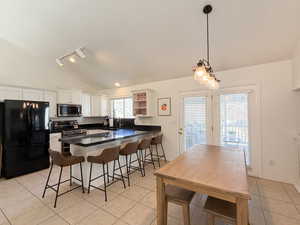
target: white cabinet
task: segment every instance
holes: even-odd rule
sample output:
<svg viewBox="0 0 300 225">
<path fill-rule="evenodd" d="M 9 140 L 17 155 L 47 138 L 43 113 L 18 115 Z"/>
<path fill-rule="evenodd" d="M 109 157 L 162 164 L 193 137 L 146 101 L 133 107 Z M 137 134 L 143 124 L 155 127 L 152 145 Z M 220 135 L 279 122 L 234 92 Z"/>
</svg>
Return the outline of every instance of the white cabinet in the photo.
<svg viewBox="0 0 300 225">
<path fill-rule="evenodd" d="M 91 116 L 91 96 L 88 94 L 84 93 L 84 95 L 83 93 L 81 97 L 82 107 L 82 115 L 85 116 Z"/>
<path fill-rule="evenodd" d="M 91 116 L 106 116 L 108 115 L 107 108 L 107 97 L 103 95 L 102 96 L 98 95 L 96 96 L 91 96 Z"/>
<path fill-rule="evenodd" d="M 32 101 L 43 101 L 44 99 L 44 91 L 40 90 L 32 89 L 22 89 L 22 98 L 23 100 Z"/>
<path fill-rule="evenodd" d="M 49 102 L 50 110 L 50 117 L 56 117 L 57 113 L 57 93 L 54 91 L 45 91 L 44 96 L 44 101 Z"/>
<path fill-rule="evenodd" d="M 60 90 L 59 89 L 58 94 L 57 102 L 63 104 L 82 104 L 82 92 L 79 90 Z"/>
<path fill-rule="evenodd" d="M 82 91 L 80 90 L 72 90 L 72 104 L 82 104 Z"/>
<path fill-rule="evenodd" d="M 91 96 L 91 116 L 100 116 L 101 114 L 101 96 Z"/>
<path fill-rule="evenodd" d="M 154 112 L 153 111 L 154 106 L 153 103 L 152 95 L 152 91 L 148 89 L 144 90 L 133 91 L 133 115 L 137 117 L 152 117 Z"/>
<path fill-rule="evenodd" d="M 101 109 L 100 116 L 108 116 L 108 100 L 107 96 L 103 95 L 101 97 Z"/>
<path fill-rule="evenodd" d="M 0 86 L 0 101 L 9 100 L 21 100 L 22 98 L 22 89 L 20 88 L 10 87 Z"/>
<path fill-rule="evenodd" d="M 50 136 L 50 149 L 54 150 L 55 151 L 61 152 L 61 142 L 59 140 L 61 137 L 61 133 L 51 133 Z"/>
<path fill-rule="evenodd" d="M 58 96 L 57 101 L 58 103 L 67 104 L 72 104 L 72 91 L 70 90 L 59 90 L 58 92 Z"/>
</svg>

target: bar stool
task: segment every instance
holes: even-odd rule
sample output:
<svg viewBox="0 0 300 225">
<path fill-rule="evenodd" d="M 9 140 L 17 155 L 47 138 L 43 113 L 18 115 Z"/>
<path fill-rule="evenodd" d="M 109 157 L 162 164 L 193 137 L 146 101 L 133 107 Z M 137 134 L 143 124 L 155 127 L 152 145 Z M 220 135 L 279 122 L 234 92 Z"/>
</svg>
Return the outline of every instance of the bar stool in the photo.
<svg viewBox="0 0 300 225">
<path fill-rule="evenodd" d="M 142 168 L 140 159 L 138 154 L 138 150 L 139 142 L 130 142 L 132 143 L 128 143 L 122 148 L 121 149 L 119 154 L 123 156 L 125 156 L 125 163 L 127 163 L 120 168 L 126 167 L 126 172 L 127 172 L 126 176 L 123 175 L 124 177 L 128 179 L 128 186 L 130 186 L 130 174 L 131 174 L 137 171 L 140 171 L 142 176 L 144 176 L 143 172 L 143 168 Z M 133 160 L 132 162 L 132 155 L 136 154 L 136 160 Z M 138 167 L 131 165 L 136 162 L 138 162 Z M 129 161 L 128 159 L 129 156 Z"/>
<path fill-rule="evenodd" d="M 143 171 L 145 177 L 145 165 L 146 163 L 154 165 L 153 166 L 155 170 L 155 165 L 152 152 L 151 143 L 152 137 L 148 137 L 143 139 L 142 140 L 139 144 L 138 149 L 140 153 L 140 157 L 142 164 Z M 147 150 L 149 150 L 149 152 L 147 155 Z M 147 158 L 150 156 L 150 159 Z"/>
<path fill-rule="evenodd" d="M 167 212 L 168 210 L 168 203 L 171 202 L 178 205 L 182 206 L 183 213 L 184 225 L 190 225 L 190 204 L 194 196 L 195 192 L 191 191 L 178 187 L 171 185 L 166 185 L 165 189 L 167 204 Z"/>
<path fill-rule="evenodd" d="M 55 202 L 54 204 L 54 208 L 56 208 L 57 200 L 57 198 L 64 194 L 65 194 L 74 190 L 80 187 L 82 187 L 82 192 L 84 193 L 83 175 L 82 172 L 82 164 L 85 160 L 83 156 L 73 156 L 71 153 L 67 154 L 63 154 L 59 152 L 51 150 L 49 150 L 49 152 L 51 159 L 51 164 L 49 173 L 47 179 L 46 183 L 42 197 L 44 198 L 47 189 L 51 188 L 50 189 L 56 192 Z M 81 182 L 81 186 L 78 186 L 60 194 L 59 193 L 60 184 L 70 181 L 70 187 L 72 184 L 72 178 L 73 178 Z M 53 166 L 54 165 L 56 165 L 60 167 L 60 171 L 58 183 L 53 185 L 49 185 L 49 180 L 52 172 Z M 75 164 L 80 164 L 81 179 L 72 176 L 72 165 L 77 165 Z M 62 172 L 64 167 L 67 167 L 65 166 L 70 166 L 70 179 L 64 180 L 66 181 L 61 181 Z M 57 186 L 57 188 L 56 189 L 53 187 Z"/>
<path fill-rule="evenodd" d="M 162 144 L 162 140 L 163 134 L 160 134 L 152 138 L 151 143 L 151 145 L 154 145 L 156 149 L 156 154 L 153 155 L 158 162 L 159 168 L 160 166 L 160 158 L 164 158 L 165 162 L 167 161 L 166 158 L 164 149 Z M 159 154 L 158 145 L 162 146 L 161 147 L 162 153 L 162 155 Z"/>
<path fill-rule="evenodd" d="M 120 164 L 119 158 L 120 146 L 109 148 L 103 150 L 101 154 L 97 156 L 88 156 L 87 161 L 91 163 L 90 168 L 89 182 L 88 189 L 88 193 L 90 193 L 90 187 L 92 187 L 102 191 L 105 193 L 105 201 L 107 201 L 107 187 L 118 181 L 122 181 L 125 189 L 126 187 L 124 179 L 124 178 Z M 92 173 L 93 163 L 100 164 L 102 165 L 102 173 L 99 177 L 92 178 Z M 104 189 L 94 186 L 91 183 L 95 180 L 100 178 L 103 177 L 104 185 Z M 113 162 L 113 176 L 109 175 L 108 163 Z M 117 169 L 115 163 L 117 162 L 119 167 Z M 115 173 L 116 170 L 119 170 L 120 174 Z M 112 181 L 110 182 L 109 178 L 112 178 Z"/>
</svg>

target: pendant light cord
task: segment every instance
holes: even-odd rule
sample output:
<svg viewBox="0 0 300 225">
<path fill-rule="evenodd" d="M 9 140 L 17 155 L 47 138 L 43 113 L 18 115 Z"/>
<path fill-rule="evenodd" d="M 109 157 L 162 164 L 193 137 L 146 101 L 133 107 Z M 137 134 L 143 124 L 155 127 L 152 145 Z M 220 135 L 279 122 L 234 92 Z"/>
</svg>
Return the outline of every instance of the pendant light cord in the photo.
<svg viewBox="0 0 300 225">
<path fill-rule="evenodd" d="M 208 63 L 210 60 L 209 49 L 210 51 L 209 46 L 210 48 L 209 43 L 209 15 L 207 14 L 206 13 L 207 17 L 207 59 Z"/>
</svg>

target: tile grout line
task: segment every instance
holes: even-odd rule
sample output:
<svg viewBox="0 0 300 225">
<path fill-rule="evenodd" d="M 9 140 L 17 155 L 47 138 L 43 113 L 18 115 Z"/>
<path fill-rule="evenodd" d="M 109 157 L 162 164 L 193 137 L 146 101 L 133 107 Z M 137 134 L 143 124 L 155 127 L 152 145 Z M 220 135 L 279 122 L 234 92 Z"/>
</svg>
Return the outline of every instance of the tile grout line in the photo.
<svg viewBox="0 0 300 225">
<path fill-rule="evenodd" d="M 290 219 L 298 221 L 299 220 L 293 217 L 289 216 L 276 212 L 269 210 L 265 209 L 262 205 L 262 211 L 265 221 L 265 222 L 267 225 L 269 224 L 266 218 L 266 212 L 270 213 L 270 214 L 272 213 L 276 215 L 277 215 Z M 295 205 L 295 204 L 291 197 L 284 187 L 282 186 L 282 182 L 277 182 L 279 183 L 280 183 L 280 184 L 282 188 L 289 198 L 290 198 L 291 202 L 288 202 L 281 200 L 270 198 L 269 199 L 274 201 L 278 201 L 282 202 L 286 204 L 290 204 L 294 206 L 295 206 L 296 210 L 298 211 L 296 206 Z M 261 198 L 261 197 L 266 198 L 265 196 L 261 194 L 259 187 L 258 190 L 260 193 L 260 200 Z M 271 179 L 270 181 L 272 181 Z"/>
<path fill-rule="evenodd" d="M 32 192 L 25 186 L 17 180 L 15 181 L 30 193 L 38 200 L 46 207 L 52 211 L 55 215 L 59 217 L 63 220 L 68 224 L 70 225 L 71 224 L 62 217 L 51 207 L 40 199 L 37 195 Z M 50 216 L 50 217 L 46 219 L 41 221 L 39 224 L 42 224 L 40 223 L 44 222 L 50 218 L 54 216 Z"/>
<path fill-rule="evenodd" d="M 260 202 L 262 213 L 264 220 L 265 224 L 268 225 L 268 223 L 266 217 L 264 208 L 262 202 L 262 194 L 259 187 L 258 180 L 261 178 L 257 178 L 257 180 L 255 180 L 256 186 L 257 186 L 258 194 L 258 195 Z M 250 219 L 250 210 L 249 212 L 249 221 Z"/>
<path fill-rule="evenodd" d="M 9 224 L 12 225 L 11 221 L 9 219 L 1 208 L 0 209 L 0 213 L 2 213 L 2 214 L 6 219 Z"/>
</svg>

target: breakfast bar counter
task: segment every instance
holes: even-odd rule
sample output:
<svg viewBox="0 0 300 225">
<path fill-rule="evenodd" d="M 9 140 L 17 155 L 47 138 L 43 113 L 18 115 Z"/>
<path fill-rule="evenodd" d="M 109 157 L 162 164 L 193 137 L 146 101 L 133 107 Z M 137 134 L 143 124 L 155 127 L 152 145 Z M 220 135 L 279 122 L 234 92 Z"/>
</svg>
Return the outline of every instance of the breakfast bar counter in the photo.
<svg viewBox="0 0 300 225">
<path fill-rule="evenodd" d="M 130 129 L 118 129 L 116 130 L 103 130 L 98 133 L 83 135 L 84 136 L 75 137 L 61 138 L 60 140 L 62 143 L 69 144 L 72 155 L 79 156 L 83 156 L 86 160 L 88 156 L 95 156 L 100 154 L 104 149 L 122 145 L 125 143 L 138 141 L 146 137 L 152 138 L 158 131 L 141 131 Z M 84 185 L 87 189 L 89 176 L 90 168 L 89 163 L 86 161 L 82 164 Z M 72 167 L 74 177 L 80 178 L 80 168 L 77 164 Z M 92 172 L 94 177 L 95 176 L 99 175 L 103 168 L 99 165 L 95 165 Z M 122 165 L 124 162 L 122 157 L 119 158 Z M 108 170 L 112 171 L 112 165 Z M 101 178 L 98 185 L 101 185 Z M 76 182 L 76 179 L 73 181 Z"/>
</svg>

